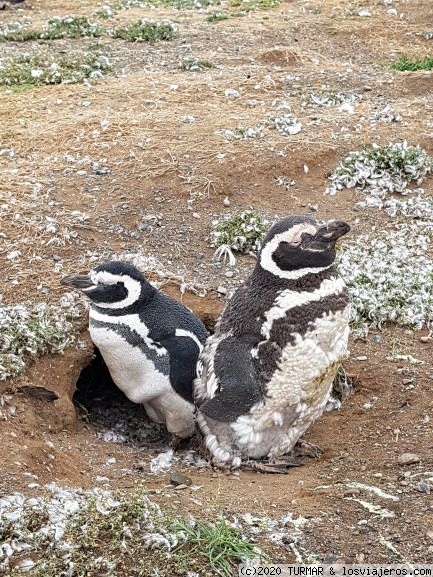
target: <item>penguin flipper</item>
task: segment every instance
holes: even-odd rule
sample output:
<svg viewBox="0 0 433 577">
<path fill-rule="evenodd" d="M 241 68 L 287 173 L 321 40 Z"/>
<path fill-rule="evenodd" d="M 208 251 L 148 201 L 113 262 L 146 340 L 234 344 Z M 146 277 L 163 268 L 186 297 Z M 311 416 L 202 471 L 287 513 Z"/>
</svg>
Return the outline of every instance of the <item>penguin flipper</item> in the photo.
<svg viewBox="0 0 433 577">
<path fill-rule="evenodd" d="M 263 397 L 263 393 L 259 385 L 256 371 L 251 354 L 251 343 L 240 340 L 234 337 L 229 337 L 219 342 L 214 359 L 214 369 L 218 382 L 218 387 L 213 396 L 205 401 L 198 409 L 205 415 L 217 421 L 228 422 L 234 422 L 239 417 L 248 413 L 252 406 Z"/>
<path fill-rule="evenodd" d="M 170 370 L 169 378 L 173 389 L 184 399 L 193 403 L 193 381 L 197 375 L 196 368 L 198 358 L 200 351 L 197 343 L 191 338 L 183 336 L 178 336 L 173 334 L 158 341 L 169 353 Z"/>
</svg>

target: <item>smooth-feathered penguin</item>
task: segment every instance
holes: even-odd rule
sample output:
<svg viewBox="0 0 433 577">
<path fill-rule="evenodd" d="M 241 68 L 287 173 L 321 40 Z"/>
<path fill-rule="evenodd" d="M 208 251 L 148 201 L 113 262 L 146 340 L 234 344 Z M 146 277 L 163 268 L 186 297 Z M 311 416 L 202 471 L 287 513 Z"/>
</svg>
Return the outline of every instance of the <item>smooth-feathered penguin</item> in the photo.
<svg viewBox="0 0 433 577">
<path fill-rule="evenodd" d="M 89 329 L 91 338 L 100 351 L 115 383 L 131 401 L 143 404 L 149 418 L 156 422 L 165 424 L 169 432 L 180 438 L 188 438 L 194 431 L 193 381 L 196 376 L 197 359 L 208 334 L 200 320 L 182 304 L 160 292 L 149 283 L 138 269 L 122 262 L 113 261 L 97 267 L 87 275 L 74 275 L 63 278 L 62 284 L 81 290 L 91 301 L 89 316 Z"/>
<path fill-rule="evenodd" d="M 333 380 L 346 353 L 349 331 L 349 308 L 345 282 L 337 276 L 334 265 L 336 241 L 350 230 L 349 224 L 337 220 L 322 224 L 307 216 L 289 216 L 279 221 L 271 228 L 264 241 L 252 274 L 233 296 L 220 317 L 214 334 L 208 338 L 199 360 L 199 375 L 194 384 L 198 425 L 204 437 L 204 442 L 214 464 L 223 468 L 236 468 L 248 460 L 265 460 L 266 464 L 255 467 L 262 470 L 280 471 L 274 466 L 282 456 L 290 452 L 306 430 L 323 412 L 330 396 Z"/>
</svg>

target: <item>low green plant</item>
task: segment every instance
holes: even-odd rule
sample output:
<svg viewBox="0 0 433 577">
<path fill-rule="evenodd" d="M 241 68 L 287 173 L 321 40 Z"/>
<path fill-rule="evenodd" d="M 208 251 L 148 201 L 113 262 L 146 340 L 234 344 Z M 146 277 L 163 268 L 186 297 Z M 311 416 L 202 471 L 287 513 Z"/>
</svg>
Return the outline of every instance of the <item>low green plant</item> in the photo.
<svg viewBox="0 0 433 577">
<path fill-rule="evenodd" d="M 112 31 L 112 36 L 115 38 L 119 38 L 131 42 L 143 41 L 150 42 L 155 42 L 165 40 L 171 40 L 177 35 L 177 31 L 175 25 L 171 23 L 155 23 L 141 20 L 128 25 L 130 26 L 117 28 Z"/>
<path fill-rule="evenodd" d="M 333 184 L 326 190 L 330 195 L 343 188 L 357 188 L 365 190 L 380 198 L 384 197 L 389 193 L 398 192 L 402 193 L 406 191 L 409 184 L 413 181 L 417 184 L 421 183 L 425 176 L 431 173 L 433 169 L 433 160 L 426 151 L 418 146 L 410 146 L 405 142 L 381 146 L 376 144 L 368 145 L 359 151 L 351 152 L 336 168 L 329 178 Z"/>
<path fill-rule="evenodd" d="M 28 359 L 51 353 L 63 352 L 65 348 L 75 343 L 76 339 L 72 324 L 68 320 L 66 315 L 61 309 L 43 303 L 38 304 L 25 303 L 21 305 L 0 307 L 0 381 L 24 371 Z"/>
<path fill-rule="evenodd" d="M 422 59 L 412 59 L 404 55 L 395 61 L 390 63 L 389 67 L 394 70 L 401 71 L 410 71 L 429 70 L 433 70 L 433 56 L 426 56 Z"/>
<path fill-rule="evenodd" d="M 230 264 L 235 264 L 235 258 L 232 251 L 244 253 L 255 252 L 259 250 L 261 243 L 269 228 L 270 222 L 258 211 L 251 209 L 242 212 L 224 216 L 212 222 L 212 228 L 210 236 L 210 242 L 212 246 L 217 247 L 215 254 L 217 258 L 228 258 Z"/>
<path fill-rule="evenodd" d="M 102 35 L 103 31 L 102 27 L 99 24 L 91 22 L 87 17 L 75 16 L 69 16 L 61 18 L 57 17 L 49 20 L 46 29 L 40 34 L 40 38 L 54 40 L 52 39 L 68 38 L 91 37 L 98 37 Z"/>
<path fill-rule="evenodd" d="M 205 69 L 215 67 L 212 63 L 206 60 L 198 58 L 189 58 L 183 60 L 181 64 L 181 69 L 186 71 L 197 72 L 205 70 Z"/>
<path fill-rule="evenodd" d="M 229 19 L 230 18 L 229 14 L 221 12 L 215 12 L 217 13 L 213 13 L 208 16 L 207 16 L 205 20 L 210 23 L 213 23 Z"/>
<path fill-rule="evenodd" d="M 28 54 L 6 60 L 0 67 L 0 85 L 13 86 L 31 85 L 38 86 L 53 84 L 64 84 L 81 82 L 86 79 L 98 79 L 111 70 L 110 66 L 106 57 L 101 55 L 80 53 L 56 56 L 49 54 Z"/>
<path fill-rule="evenodd" d="M 280 0 L 229 0 L 229 5 L 233 8 L 237 8 L 244 12 L 249 12 L 255 10 L 265 10 L 270 9 L 280 4 Z"/>
</svg>

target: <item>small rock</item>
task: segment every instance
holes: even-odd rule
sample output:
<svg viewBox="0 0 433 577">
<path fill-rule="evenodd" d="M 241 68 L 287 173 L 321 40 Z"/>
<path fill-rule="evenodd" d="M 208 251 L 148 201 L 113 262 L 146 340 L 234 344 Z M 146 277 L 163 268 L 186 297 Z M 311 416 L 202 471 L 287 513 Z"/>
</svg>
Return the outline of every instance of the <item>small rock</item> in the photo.
<svg viewBox="0 0 433 577">
<path fill-rule="evenodd" d="M 383 340 L 382 336 L 380 335 L 374 335 L 373 339 L 375 343 L 380 344 Z"/>
<path fill-rule="evenodd" d="M 408 453 L 404 453 L 398 457 L 398 464 L 401 465 L 406 465 L 415 464 L 420 462 L 420 457 L 416 454 Z"/>
<path fill-rule="evenodd" d="M 424 336 L 420 337 L 420 341 L 424 343 L 427 343 L 433 341 L 433 339 L 429 334 L 428 336 Z"/>
<path fill-rule="evenodd" d="M 198 219 L 200 219 L 200 214 L 195 212 L 193 213 L 192 214 L 193 218 Z"/>
<path fill-rule="evenodd" d="M 170 477 L 170 483 L 176 486 L 184 486 L 182 485 L 188 486 L 192 484 L 192 480 L 188 477 L 182 474 L 183 473 L 174 472 Z"/>
<path fill-rule="evenodd" d="M 234 272 L 230 271 L 227 271 L 225 274 L 226 277 L 228 278 L 232 278 L 234 276 Z"/>
<path fill-rule="evenodd" d="M 241 480 L 238 478 L 240 477 L 233 474 L 231 474 L 226 477 L 230 480 Z"/>
<path fill-rule="evenodd" d="M 218 286 L 217 288 L 217 292 L 222 295 L 226 295 L 227 293 L 227 289 L 223 286 Z"/>
<path fill-rule="evenodd" d="M 430 484 L 424 481 L 420 481 L 416 486 L 416 490 L 419 492 L 429 494 L 431 493 L 432 487 Z"/>
<path fill-rule="evenodd" d="M 230 201 L 228 197 L 225 197 L 223 202 L 224 206 L 230 206 L 231 202 L 230 204 Z"/>
<path fill-rule="evenodd" d="M 363 355 L 355 357 L 355 360 L 361 361 L 365 361 L 369 358 L 367 356 Z"/>
<path fill-rule="evenodd" d="M 187 484 L 180 484 L 176 486 L 175 485 L 175 490 L 183 490 L 189 487 L 188 486 Z"/>
<path fill-rule="evenodd" d="M 147 223 L 139 223 L 137 229 L 143 232 L 147 230 L 149 230 L 148 229 L 150 225 Z"/>
<path fill-rule="evenodd" d="M 61 257 L 57 255 L 53 255 L 53 257 L 52 257 L 54 262 L 59 262 L 63 259 Z"/>
<path fill-rule="evenodd" d="M 369 10 L 361 9 L 363 10 L 359 10 L 358 15 L 358 16 L 363 17 L 371 17 L 371 12 L 367 11 Z"/>
<path fill-rule="evenodd" d="M 19 568 L 23 571 L 28 571 L 34 567 L 35 563 L 30 559 L 22 559 L 18 564 Z"/>
<path fill-rule="evenodd" d="M 431 540 L 433 541 L 433 531 L 427 531 L 426 533 L 426 537 Z"/>
</svg>

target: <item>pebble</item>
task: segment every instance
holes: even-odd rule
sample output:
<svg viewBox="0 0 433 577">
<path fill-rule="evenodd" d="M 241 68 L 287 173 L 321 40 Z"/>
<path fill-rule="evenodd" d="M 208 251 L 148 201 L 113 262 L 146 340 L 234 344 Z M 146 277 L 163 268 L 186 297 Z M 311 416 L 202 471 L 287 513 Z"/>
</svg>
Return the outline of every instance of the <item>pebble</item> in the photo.
<svg viewBox="0 0 433 577">
<path fill-rule="evenodd" d="M 225 274 L 226 277 L 228 278 L 232 278 L 234 276 L 234 272 L 230 271 L 227 271 Z"/>
<path fill-rule="evenodd" d="M 433 531 L 427 531 L 426 533 L 426 537 L 431 540 L 433 541 Z"/>
<path fill-rule="evenodd" d="M 235 474 L 231 474 L 226 477 L 230 480 L 240 480 L 239 476 L 233 475 Z"/>
<path fill-rule="evenodd" d="M 188 477 L 182 474 L 182 473 L 175 472 L 171 474 L 170 479 L 170 483 L 174 485 L 179 487 L 182 486 L 188 486 L 192 484 L 192 480 Z"/>
<path fill-rule="evenodd" d="M 224 206 L 230 206 L 231 203 L 230 202 L 229 198 L 227 197 L 226 196 L 223 202 Z"/>
<path fill-rule="evenodd" d="M 217 292 L 222 295 L 226 295 L 227 293 L 227 289 L 223 286 L 218 286 L 217 288 Z"/>
<path fill-rule="evenodd" d="M 398 464 L 401 465 L 406 465 L 415 464 L 420 462 L 420 458 L 417 454 L 409 453 L 404 453 L 398 457 Z"/>
<path fill-rule="evenodd" d="M 379 343 L 378 344 L 382 342 L 383 340 L 382 336 L 380 335 L 374 335 L 373 339 L 375 343 Z"/>
<path fill-rule="evenodd" d="M 430 336 L 422 336 L 421 338 L 420 336 L 420 341 L 424 343 L 427 343 L 433 341 L 433 338 Z"/>
<path fill-rule="evenodd" d="M 423 493 L 430 494 L 433 487 L 428 483 L 424 481 L 420 481 L 416 486 L 416 490 L 419 492 Z"/>
<path fill-rule="evenodd" d="M 147 223 L 139 223 L 137 229 L 143 232 L 147 230 L 148 229 L 150 225 Z"/>
<path fill-rule="evenodd" d="M 188 488 L 188 485 L 186 484 L 180 484 L 176 486 L 175 485 L 175 490 L 182 490 Z"/>
<path fill-rule="evenodd" d="M 359 356 L 355 357 L 355 360 L 361 361 L 365 361 L 369 358 L 367 356 L 363 355 L 361 356 Z"/>
</svg>

